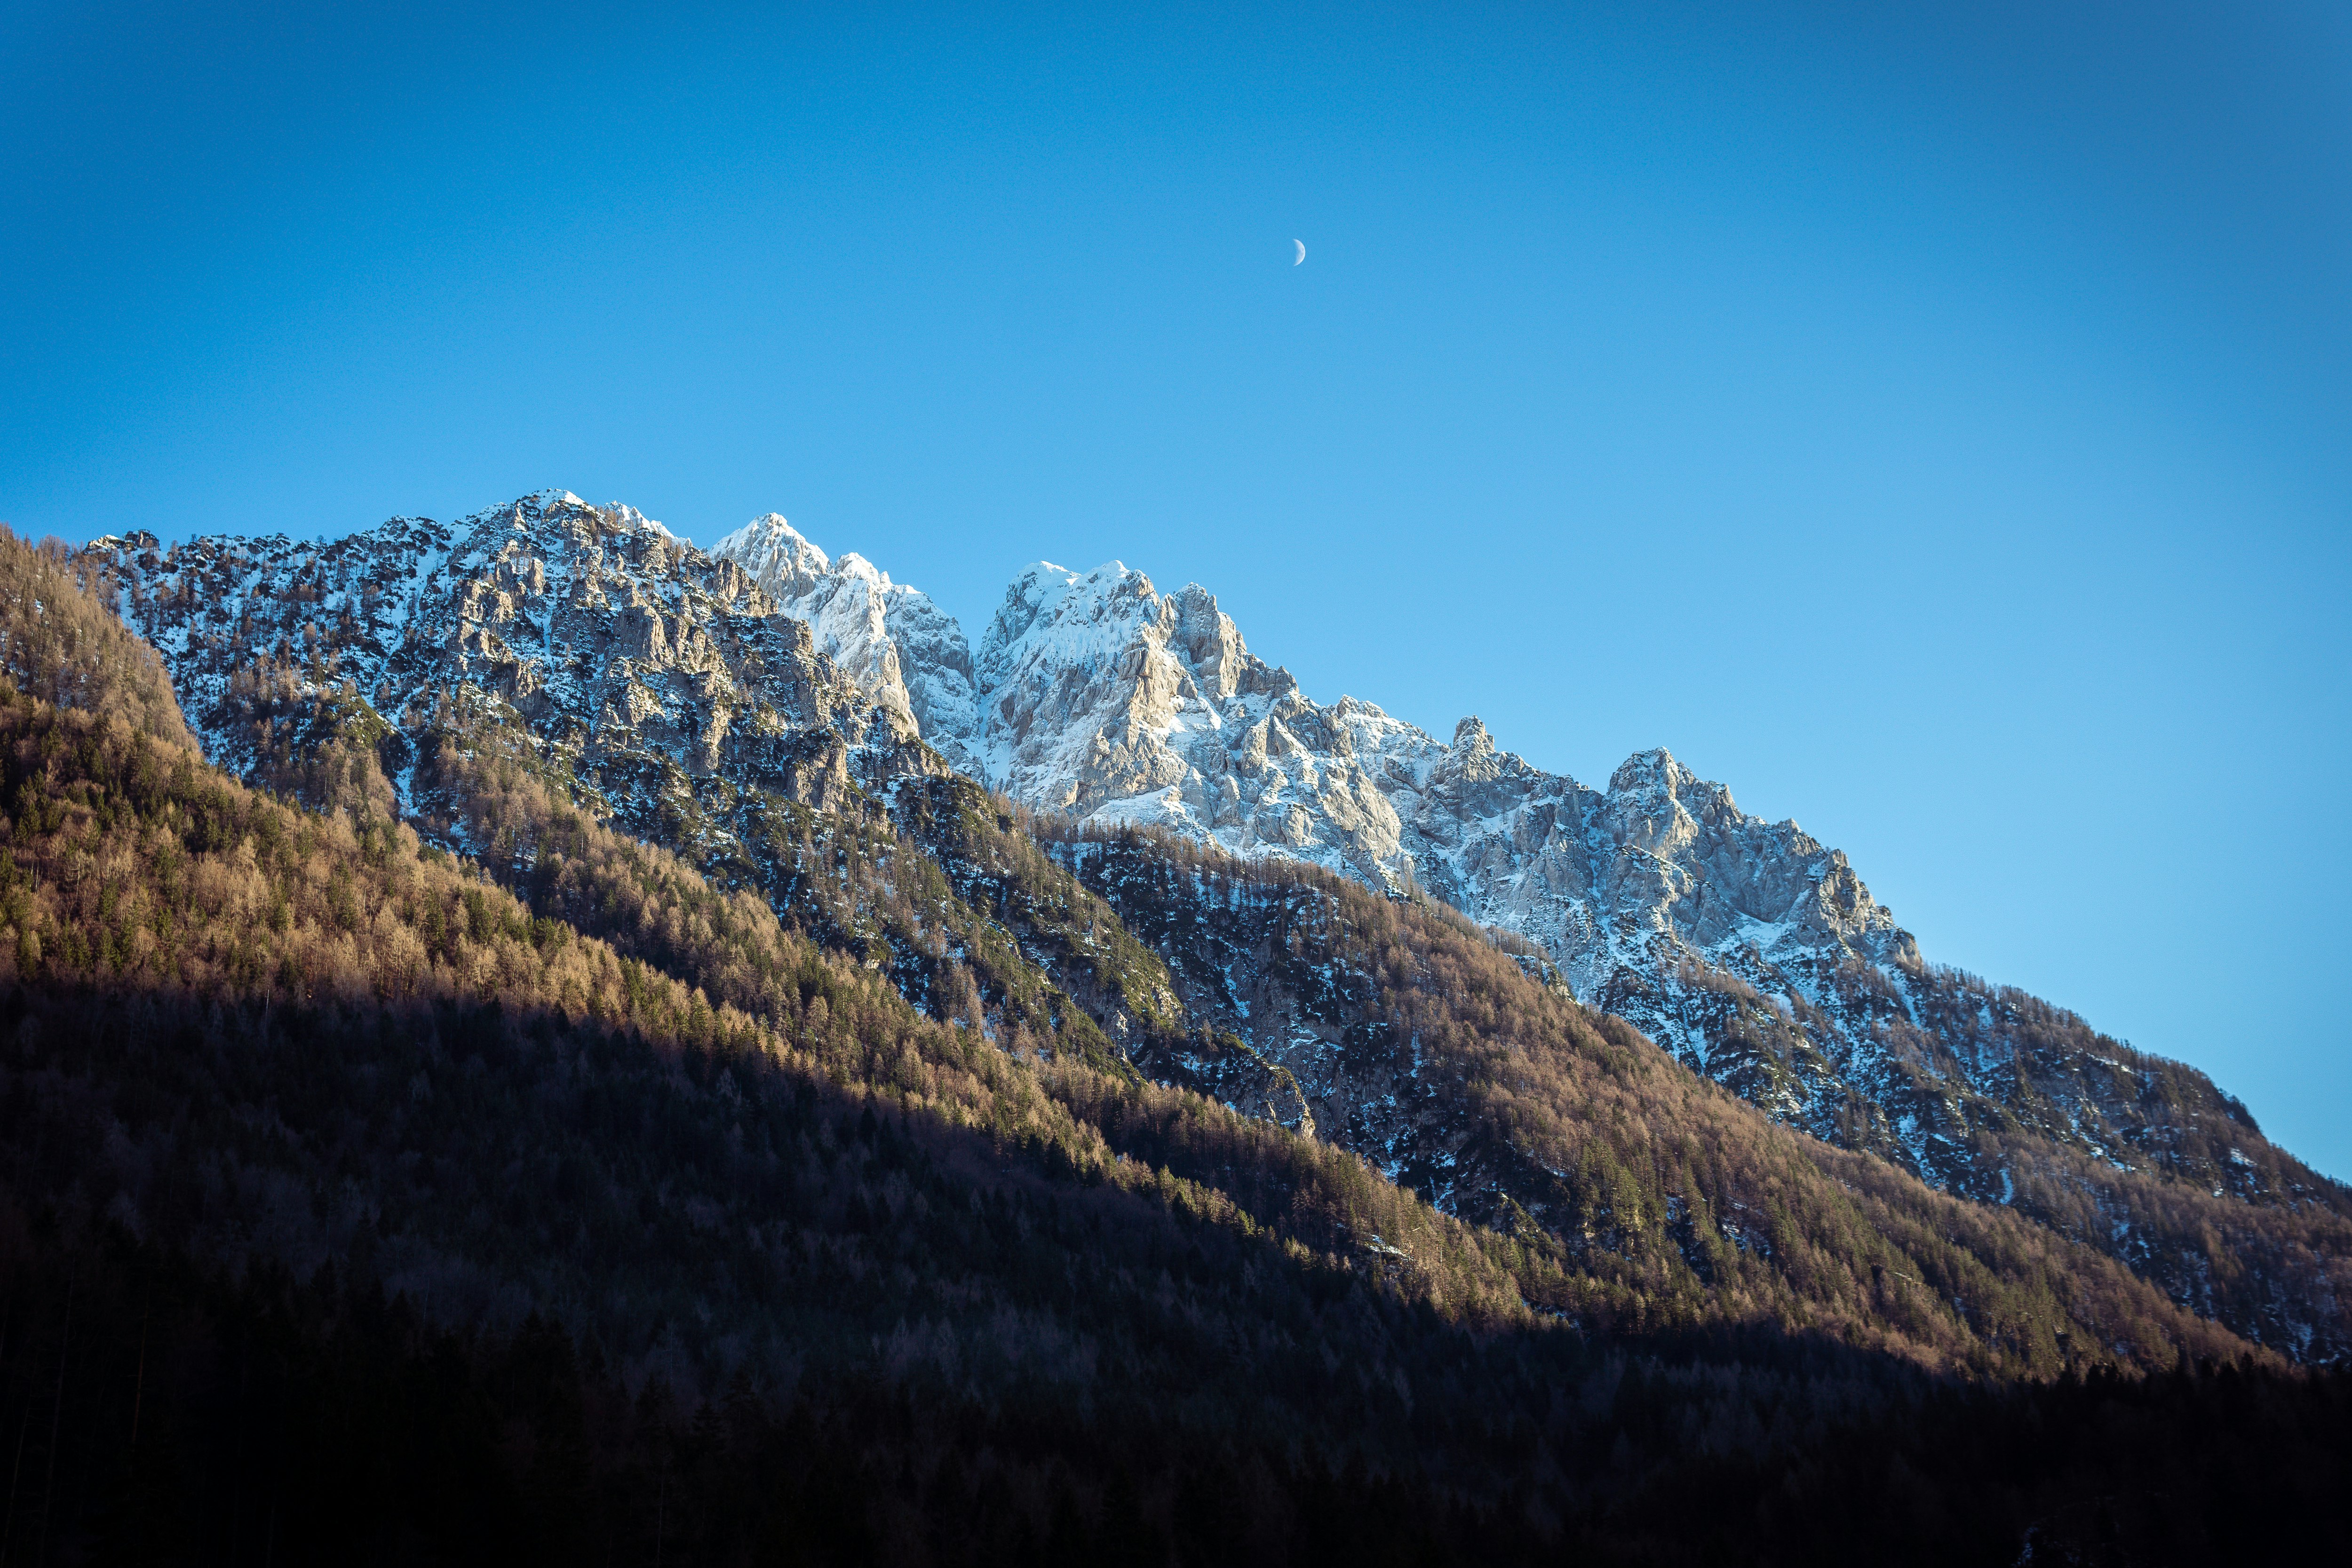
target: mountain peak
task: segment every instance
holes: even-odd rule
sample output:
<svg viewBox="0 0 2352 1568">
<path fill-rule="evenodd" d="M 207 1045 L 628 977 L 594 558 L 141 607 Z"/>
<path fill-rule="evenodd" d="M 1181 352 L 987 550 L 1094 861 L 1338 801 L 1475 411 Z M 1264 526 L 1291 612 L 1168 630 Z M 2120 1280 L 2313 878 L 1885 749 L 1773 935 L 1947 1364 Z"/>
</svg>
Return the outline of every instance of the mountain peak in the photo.
<svg viewBox="0 0 2352 1568">
<path fill-rule="evenodd" d="M 1081 574 L 1047 561 L 1034 562 L 1015 575 L 974 657 L 977 689 L 987 694 L 1043 668 L 1097 669 L 1118 660 L 1147 622 L 1156 625 L 1161 618 L 1161 605 L 1148 576 L 1114 560 Z"/>
<path fill-rule="evenodd" d="M 1612 774 L 1609 785 L 1611 794 L 1673 794 L 1694 778 L 1664 747 L 1654 747 L 1633 752 Z"/>
<path fill-rule="evenodd" d="M 905 715 L 923 739 L 958 769 L 978 773 L 982 762 L 970 744 L 976 725 L 971 654 L 960 626 L 919 591 L 898 583 L 856 551 L 831 557 L 778 514 L 770 511 L 720 540 L 711 553 L 739 565 L 775 599 L 781 613 L 809 624 L 819 648 L 887 710 Z"/>
<path fill-rule="evenodd" d="M 722 538 L 712 550 L 713 555 L 734 560 L 781 598 L 794 596 L 783 584 L 797 584 L 801 593 L 833 569 L 828 554 L 801 534 L 781 514 L 769 511 Z"/>
<path fill-rule="evenodd" d="M 281 701 L 304 694 L 365 720 L 365 703 L 409 731 L 450 687 L 478 689 L 571 754 L 632 831 L 672 833 L 655 811 L 678 788 L 702 792 L 714 825 L 740 813 L 742 790 L 769 790 L 816 807 L 847 799 L 852 785 L 937 770 L 912 738 L 1023 804 L 1108 826 L 1152 825 L 1246 858 L 1305 861 L 1400 895 L 1421 891 L 1536 942 L 1580 1002 L 1625 1019 L 1687 1064 L 1814 1135 L 1882 1154 L 1963 1195 L 2010 1201 L 2011 1175 L 1985 1149 L 2029 1122 L 2063 1142 L 2102 1127 L 2089 1155 L 2137 1174 L 2144 1159 L 2131 1063 L 2083 1031 L 2052 1034 L 2040 1005 L 1929 968 L 1845 859 L 1795 826 L 1749 816 L 1660 747 L 1634 752 L 1599 792 L 1502 750 L 1477 715 L 1462 717 L 1446 742 L 1361 700 L 1322 705 L 1256 654 L 1200 584 L 1161 596 L 1145 574 L 1115 560 L 1083 573 L 1036 561 L 1013 578 L 975 657 L 953 618 L 855 552 L 830 557 L 774 512 L 752 520 L 704 557 L 627 506 L 595 507 L 548 490 L 447 526 L 404 518 L 335 542 L 196 540 L 160 552 L 143 534 L 89 547 L 165 661 L 208 747 L 254 777 L 283 778 Z M 1316 1094 L 1339 1041 L 1288 1033 L 1251 1039 Z M 2252 1180 L 2219 1154 L 2197 1169 L 2215 1188 Z M 1351 1112 L 1326 1099 L 1313 1119 L 1345 1127 Z M 421 775 L 413 768 L 394 784 L 410 801 Z"/>
</svg>

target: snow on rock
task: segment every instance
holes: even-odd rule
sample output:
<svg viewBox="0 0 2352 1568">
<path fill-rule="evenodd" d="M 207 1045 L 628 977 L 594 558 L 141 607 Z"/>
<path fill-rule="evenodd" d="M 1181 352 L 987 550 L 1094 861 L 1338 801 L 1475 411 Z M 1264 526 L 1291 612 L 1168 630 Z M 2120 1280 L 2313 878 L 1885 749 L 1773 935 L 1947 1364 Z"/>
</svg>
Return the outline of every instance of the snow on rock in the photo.
<svg viewBox="0 0 2352 1568">
<path fill-rule="evenodd" d="M 959 771 L 979 772 L 970 743 L 973 726 L 972 662 L 959 622 L 939 610 L 924 594 L 898 584 L 858 553 L 845 554 L 836 563 L 772 511 L 720 540 L 712 554 L 737 563 L 777 600 L 781 612 L 809 623 L 823 651 L 890 711 L 901 715 Z"/>
<path fill-rule="evenodd" d="M 403 518 L 337 541 L 205 538 L 167 548 L 145 531 L 95 541 L 83 553 L 113 584 L 125 620 L 161 650 L 187 718 L 215 761 L 271 788 L 310 789 L 315 759 L 372 747 L 419 823 L 457 842 L 466 829 L 421 795 L 432 750 L 484 733 L 444 718 L 465 705 L 526 730 L 550 770 L 629 830 L 761 879 L 797 810 L 844 805 L 861 788 L 895 800 L 908 774 L 963 770 L 1033 807 L 1103 827 L 1141 825 L 1210 842 L 1236 856 L 1307 861 L 1402 898 L 1426 893 L 1540 946 L 1580 1001 L 1627 1019 L 1675 1056 L 1778 1118 L 1843 1146 L 1874 1152 L 1957 1194 L 2029 1206 L 2052 1189 L 2051 1148 L 2259 1203 L 2334 1202 L 2300 1166 L 2242 1155 L 2260 1131 L 2200 1074 L 2136 1053 L 2041 1000 L 1930 965 L 1845 859 L 1796 826 L 1756 818 L 1662 749 L 1635 753 L 1598 789 L 1507 752 L 1474 716 L 1442 740 L 1353 697 L 1321 705 L 1255 654 L 1203 587 L 1167 595 L 1119 562 L 1080 574 L 1041 561 L 1017 574 L 975 650 L 954 618 L 856 553 L 832 557 L 770 513 L 703 552 L 635 510 L 546 490 L 450 525 Z M 1297 975 L 1249 941 L 1247 908 L 1211 903 L 1171 914 L 1165 956 L 1196 1017 L 1242 1036 L 1250 1052 L 1185 1070 L 1242 1108 L 1344 1142 L 1453 1209 L 1480 1179 L 1464 1152 L 1486 1135 L 1450 1116 L 1412 1040 L 1370 1049 L 1297 999 Z M 2121 1258 L 2201 1311 L 2194 1272 L 2171 1274 L 2114 1193 L 2082 1191 Z M 1129 844 L 1144 904 L 1181 897 L 1150 852 Z M 1055 840 L 1081 877 L 1110 878 L 1116 858 L 1077 837 Z M 2279 1312 L 2263 1342 L 2307 1342 L 2311 1328 L 2286 1295 Z M 1333 995 L 1370 977 L 1321 974 Z"/>
<path fill-rule="evenodd" d="M 528 729 L 549 758 L 572 770 L 638 832 L 656 832 L 669 807 L 752 787 L 822 807 L 837 799 L 856 776 L 922 766 L 908 752 L 917 730 L 901 689 L 896 702 L 824 653 L 808 621 L 790 615 L 736 563 L 711 557 L 627 506 L 592 507 L 569 492 L 550 489 L 448 525 L 399 518 L 361 533 L 324 542 L 201 538 L 166 548 L 146 532 L 95 542 L 88 550 L 120 589 L 126 621 L 158 647 L 212 759 L 247 776 L 266 777 L 292 725 L 312 744 L 323 717 L 375 746 L 396 775 L 456 694 L 473 693 Z"/>
<path fill-rule="evenodd" d="M 859 637 L 826 631 L 826 647 L 878 682 L 887 639 L 908 690 L 935 679 L 955 700 L 919 713 L 933 743 L 1019 802 L 1099 826 L 1153 826 L 1211 842 L 1235 855 L 1306 860 L 1402 897 L 1418 889 L 1542 945 L 1580 1000 L 1628 1018 L 1670 1051 L 1784 1120 L 1848 1146 L 1872 1148 L 1955 1190 L 2000 1192 L 1999 1173 L 1974 1165 L 1972 1131 L 2015 1124 L 2012 1089 L 2027 1078 L 2053 1108 L 2045 1132 L 2066 1139 L 2084 1114 L 2081 1066 L 2067 1050 L 2037 1056 L 2020 1013 L 1952 1003 L 1959 981 L 1929 966 L 1845 859 L 1797 827 L 1752 816 L 1662 749 L 1635 754 L 1598 790 L 1502 750 L 1475 716 L 1443 741 L 1356 698 L 1315 703 L 1286 670 L 1265 663 L 1204 587 L 1162 595 L 1145 574 L 1116 561 L 1085 573 L 1040 561 L 1017 573 L 975 651 L 929 602 L 894 584 L 893 594 L 933 616 L 919 646 L 886 609 L 878 640 L 868 613 Z M 720 549 L 818 623 L 887 578 L 836 564 L 772 517 L 730 538 Z"/>
<path fill-rule="evenodd" d="M 1328 710 L 1306 700 L 1290 674 L 1255 658 L 1213 596 L 1196 585 L 1162 597 L 1145 575 L 1116 562 L 1082 575 L 1040 562 L 1015 577 L 974 661 L 981 695 L 981 733 L 993 782 L 1024 803 L 1091 820 L 1156 826 L 1209 839 L 1240 855 L 1279 854 L 1330 865 L 1378 885 L 1391 885 L 1402 868 L 1399 822 L 1374 774 L 1354 753 L 1424 737 L 1366 705 L 1346 701 Z"/>
<path fill-rule="evenodd" d="M 1600 792 L 1499 749 L 1480 720 L 1465 717 L 1446 742 L 1352 697 L 1325 706 L 1307 699 L 1289 672 L 1259 659 L 1204 587 L 1161 595 L 1147 575 L 1117 562 L 1081 574 L 1042 561 L 1017 573 L 974 653 L 950 617 L 853 554 L 835 562 L 772 513 L 723 540 L 717 553 L 742 564 L 789 612 L 810 620 L 825 651 L 885 700 L 929 686 L 936 696 L 905 704 L 936 748 L 1022 803 L 1098 825 L 1153 826 L 1213 842 L 1233 854 L 1305 859 L 1396 893 L 1421 887 L 1482 921 L 1523 933 L 1549 949 L 1580 997 L 1616 1008 L 1694 1060 L 1706 1059 L 1705 1029 L 1680 1003 L 1682 970 L 1723 971 L 1775 993 L 1851 961 L 1897 970 L 1918 967 L 1916 951 L 1845 863 L 1790 823 L 1769 824 L 1738 811 L 1727 789 L 1699 780 L 1662 749 L 1632 757 Z"/>
<path fill-rule="evenodd" d="M 188 718 L 217 762 L 262 779 L 312 745 L 326 721 L 392 754 L 433 732 L 433 706 L 460 689 L 487 696 L 645 836 L 728 836 L 759 791 L 824 807 L 851 786 L 949 764 L 1028 805 L 1097 825 L 1161 827 L 1242 856 L 1308 861 L 1402 897 L 1425 892 L 1542 946 L 1580 1001 L 1625 1017 L 1683 1060 L 1782 1119 L 1844 1145 L 1874 1150 L 1950 1189 L 1999 1199 L 2011 1178 L 1974 1151 L 2022 1128 L 2122 1164 L 2187 1136 L 2148 1120 L 2125 1050 L 2046 1003 L 1930 967 L 1844 858 L 1790 823 L 1758 819 L 1662 749 L 1635 754 L 1599 790 L 1506 752 L 1475 716 L 1443 741 L 1354 697 L 1322 705 L 1256 654 L 1203 587 L 1162 595 L 1145 574 L 1115 562 L 1082 574 L 1040 561 L 1017 574 L 974 651 L 954 618 L 856 553 L 831 557 L 772 512 L 703 552 L 631 509 L 548 490 L 450 525 L 402 518 L 341 540 L 198 539 L 167 549 L 143 532 L 93 542 L 131 625 L 162 650 Z M 2210 1173 L 2219 1185 L 2249 1188 L 2258 1179 L 2231 1167 Z"/>
</svg>

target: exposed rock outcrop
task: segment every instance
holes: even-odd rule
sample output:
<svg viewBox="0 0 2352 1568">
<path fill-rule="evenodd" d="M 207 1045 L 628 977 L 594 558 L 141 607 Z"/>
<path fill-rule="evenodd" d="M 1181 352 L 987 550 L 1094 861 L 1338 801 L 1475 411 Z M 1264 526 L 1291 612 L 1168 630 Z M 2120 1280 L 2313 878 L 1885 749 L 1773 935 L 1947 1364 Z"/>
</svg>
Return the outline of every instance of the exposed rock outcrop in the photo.
<svg viewBox="0 0 2352 1568">
<path fill-rule="evenodd" d="M 939 793 L 897 787 L 909 776 L 962 771 L 1067 822 L 1046 836 L 1067 845 L 1129 826 L 1166 830 L 1250 861 L 1307 861 L 1403 900 L 1426 894 L 1535 945 L 1517 957 L 1787 1123 L 1894 1161 L 1949 1191 L 2020 1206 L 2160 1280 L 2177 1301 L 2210 1310 L 2215 1251 L 2174 1247 L 2154 1198 L 2108 1190 L 2098 1172 L 2157 1178 L 2253 1204 L 2338 1210 L 2345 1194 L 2261 1140 L 2244 1109 L 2192 1069 L 2136 1053 L 2045 1002 L 1930 965 L 1845 859 L 1790 823 L 1758 819 L 1661 749 L 1630 757 L 1599 790 L 1504 751 L 1475 717 L 1442 740 L 1352 697 L 1321 705 L 1251 649 L 1206 589 L 1167 595 L 1119 563 L 1079 574 L 1040 562 L 1017 575 L 975 650 L 951 616 L 854 553 L 834 560 L 771 513 L 705 553 L 633 510 L 547 491 L 448 526 L 406 518 L 337 541 L 198 539 L 168 549 L 144 531 L 94 542 L 78 565 L 113 584 L 123 617 L 160 649 L 189 721 L 215 760 L 271 788 L 341 787 L 321 756 L 374 757 L 398 786 L 397 804 L 446 840 L 490 855 L 434 796 L 434 748 L 477 744 L 482 721 L 529 731 L 530 765 L 636 835 L 675 847 L 729 883 L 797 898 L 814 809 L 856 805 L 866 826 Z M 1198 902 L 1199 886 L 1157 865 L 1099 889 L 1104 897 L 1171 899 L 1165 955 L 1183 1007 L 1242 1047 L 1183 1069 L 1243 1108 L 1337 1139 L 1443 1195 L 1471 1176 L 1463 1153 L 1485 1135 L 1420 1076 L 1415 1047 L 1384 1034 L 1375 1051 L 1323 1016 L 1377 977 L 1304 974 L 1278 931 L 1239 932 L 1237 909 Z M 2308 1279 L 2280 1285 L 2276 1308 L 2232 1321 L 2264 1342 L 2330 1355 L 2340 1261 L 2306 1258 Z M 1068 996 L 1124 998 L 1101 1016 L 1108 1051 L 1126 1039 L 1139 990 L 1062 966 Z M 892 961 L 878 931 L 851 932 L 870 969 Z M 1076 856 L 1072 868 L 1108 878 L 1116 858 Z"/>
<path fill-rule="evenodd" d="M 483 697 L 530 730 L 552 763 L 572 773 L 621 821 L 651 837 L 687 805 L 720 806 L 730 791 L 765 790 L 820 809 L 836 804 L 855 781 L 927 768 L 904 688 L 854 676 L 822 650 L 811 621 L 790 614 L 737 563 L 712 557 L 627 507 L 593 508 L 568 493 L 550 490 L 449 525 L 404 518 L 332 542 L 200 538 L 167 548 L 144 531 L 95 541 L 82 555 L 116 584 L 126 621 L 160 649 L 210 756 L 247 776 L 261 776 L 286 724 L 331 721 L 374 744 L 405 795 L 419 736 L 446 704 Z"/>
<path fill-rule="evenodd" d="M 810 625 L 819 648 L 887 710 L 904 718 L 960 772 L 978 773 L 978 760 L 970 746 L 975 713 L 971 658 L 960 625 L 919 592 L 896 583 L 856 552 L 834 560 L 798 533 L 782 516 L 770 512 L 722 539 L 713 555 L 738 563 L 773 597 L 780 610 Z"/>
</svg>

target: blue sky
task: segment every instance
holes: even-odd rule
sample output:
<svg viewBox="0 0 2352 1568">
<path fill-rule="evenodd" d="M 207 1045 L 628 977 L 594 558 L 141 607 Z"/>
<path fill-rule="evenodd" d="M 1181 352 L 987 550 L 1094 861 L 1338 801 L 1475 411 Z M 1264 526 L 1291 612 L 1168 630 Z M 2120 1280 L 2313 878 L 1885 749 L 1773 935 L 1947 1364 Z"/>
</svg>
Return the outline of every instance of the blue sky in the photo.
<svg viewBox="0 0 2352 1568">
<path fill-rule="evenodd" d="M 1507 748 L 1597 784 L 1633 749 L 1662 743 L 1757 810 L 1839 844 L 1933 957 L 2032 988 L 2241 1092 L 2275 1138 L 2352 1177 L 2343 906 L 2352 877 L 2346 604 L 2352 554 L 2352 12 L 2315 5 L 1433 6 L 937 9 L 75 7 L 17 4 L 0 35 L 0 516 L 25 532 L 344 531 L 399 511 L 452 517 L 548 484 L 635 504 L 703 542 L 767 509 L 931 592 L 976 631 L 1024 562 L 1127 560 L 1170 587 L 1197 578 L 1318 698 L 1364 697 L 1441 733 L 1475 710 Z"/>
</svg>

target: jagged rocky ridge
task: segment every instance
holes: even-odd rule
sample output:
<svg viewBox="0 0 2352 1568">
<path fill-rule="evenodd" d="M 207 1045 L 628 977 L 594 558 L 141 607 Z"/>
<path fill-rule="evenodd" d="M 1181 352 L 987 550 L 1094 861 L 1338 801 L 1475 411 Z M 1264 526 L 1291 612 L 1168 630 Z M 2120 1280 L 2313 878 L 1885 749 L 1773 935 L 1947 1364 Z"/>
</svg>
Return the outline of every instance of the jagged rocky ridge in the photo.
<svg viewBox="0 0 2352 1568">
<path fill-rule="evenodd" d="M 1037 564 L 1017 577 L 974 656 L 952 619 L 855 554 L 832 560 L 771 514 L 703 554 L 634 512 L 549 491 L 448 528 L 407 519 L 332 543 L 197 540 L 168 551 L 144 534 L 92 544 L 130 621 L 161 647 L 208 752 L 253 778 L 290 783 L 334 742 L 373 747 L 411 811 L 437 817 L 462 847 L 478 822 L 436 786 L 433 710 L 474 700 L 528 732 L 541 761 L 580 800 L 737 884 L 803 900 L 810 837 L 783 809 L 931 799 L 902 783 L 961 769 L 1056 817 L 1065 840 L 1129 826 L 1163 829 L 1249 860 L 1318 865 L 1402 898 L 1426 890 L 1480 921 L 1528 937 L 1581 1002 L 1628 1019 L 1694 1068 L 1808 1132 L 1890 1159 L 1947 1190 L 2018 1206 L 2148 1273 L 2177 1299 L 2290 1352 L 2326 1358 L 2347 1349 L 2344 1249 L 2316 1241 L 2269 1262 L 2263 1300 L 2250 1308 L 2212 1215 L 2152 1215 L 2150 1190 L 2342 1221 L 2344 1194 L 2265 1142 L 2242 1109 L 2191 1069 L 2134 1053 L 2035 999 L 1930 967 L 1844 861 L 1789 823 L 1764 824 L 1661 752 L 1635 756 L 1599 792 L 1499 751 L 1475 719 L 1445 743 L 1350 698 L 1323 707 L 1253 654 L 1204 589 L 1167 595 L 1118 564 L 1083 575 Z M 1157 959 L 1106 982 L 1085 931 L 1009 923 L 1062 989 L 1033 1004 L 1041 1019 L 1082 1006 L 1150 1068 L 1354 1148 L 1458 1207 L 1439 1175 L 1481 1134 L 1460 1107 L 1428 1103 L 1410 1057 L 1335 1053 L 1349 1025 L 1302 1017 L 1302 987 L 1267 941 L 1231 943 L 1215 984 L 1160 930 L 1183 1005 L 1248 1047 L 1264 1069 L 1200 1071 L 1150 1016 L 1170 972 Z M 935 984 L 940 931 L 887 931 L 848 919 L 842 931 L 916 995 Z M 1415 1103 L 1410 1139 L 1354 1113 L 1399 1092 Z M 964 911 L 950 923 L 959 954 L 1000 922 Z M 965 875 L 956 888 L 990 910 L 1003 884 Z M 1160 918 L 1129 901 L 1119 911 L 1140 931 Z M 1111 860 L 1067 859 L 1100 880 Z"/>
<path fill-rule="evenodd" d="M 1040 562 L 1020 573 L 970 658 L 925 600 L 923 657 L 971 679 L 973 704 L 935 707 L 924 731 L 1018 801 L 1097 831 L 1128 826 L 1163 829 L 1241 857 L 1302 860 L 1401 895 L 1423 889 L 1473 918 L 1537 942 L 1580 1001 L 1627 1019 L 1693 1068 L 1823 1140 L 1888 1157 L 1936 1185 L 1990 1202 L 2016 1202 L 2162 1279 L 2181 1300 L 2210 1302 L 2221 1289 L 2210 1258 L 2174 1252 L 2123 1186 L 2147 1175 L 2218 1197 L 2337 1215 L 2352 1211 L 2342 1189 L 2268 1144 L 2243 1107 L 2190 1068 L 2135 1051 L 2036 997 L 1929 964 L 1845 858 L 1790 823 L 1744 814 L 1723 785 L 1703 782 L 1662 749 L 1634 755 L 1598 791 L 1502 751 L 1474 716 L 1445 743 L 1358 699 L 1317 704 L 1286 671 L 1259 660 L 1203 587 L 1160 595 L 1146 575 L 1117 563 L 1080 574 Z M 2317 1318 L 2289 1303 L 2268 1314 L 2271 1341 L 2307 1350 L 2341 1311 L 2347 1284 L 2315 1258 L 2295 1261 Z M 772 514 L 719 546 L 767 583 L 777 562 L 824 559 Z M 1326 1051 L 1282 1067 L 1330 1128 L 1340 1081 Z M 1225 1015 L 1259 1047 L 1285 1055 L 1281 1027 L 1251 1029 L 1246 1003 Z M 852 674 L 872 684 L 891 678 L 844 642 Z M 800 591 L 814 601 L 854 588 L 828 589 L 821 568 Z"/>
<path fill-rule="evenodd" d="M 1198 584 L 1161 596 L 1144 574 L 1116 563 L 1083 575 L 1037 563 L 1018 576 L 973 657 L 926 602 L 920 655 L 893 658 L 887 633 L 827 642 L 856 679 L 887 690 L 926 660 L 943 659 L 954 693 L 971 686 L 974 705 L 935 704 L 923 731 L 1019 802 L 1097 828 L 1131 824 L 1190 836 L 1242 857 L 1277 856 L 1322 866 L 1383 889 L 1423 889 L 1480 921 L 1525 935 L 1547 951 L 1579 999 L 1627 1018 L 1693 1067 L 1822 1138 L 1884 1153 L 1939 1184 L 1999 1198 L 1999 1175 L 1978 1169 L 1970 1142 L 1979 1131 L 2018 1126 L 2128 1170 L 2154 1163 L 2246 1198 L 2265 1196 L 2267 1173 L 2243 1159 L 2206 1159 L 2179 1136 L 2183 1118 L 2253 1131 L 2242 1106 L 2029 998 L 1932 967 L 1840 853 L 1799 828 L 1743 814 L 1724 786 L 1701 781 L 1663 749 L 1634 755 L 1598 791 L 1502 751 L 1475 717 L 1445 743 L 1351 697 L 1323 706 L 1248 650 L 1236 626 Z M 873 572 L 854 556 L 828 581 L 818 552 L 772 515 L 719 546 L 766 585 L 815 606 L 855 598 Z"/>
<path fill-rule="evenodd" d="M 646 837 L 677 837 L 684 811 L 722 812 L 743 790 L 765 790 L 821 809 L 838 802 L 855 781 L 935 770 L 907 706 L 849 677 L 818 647 L 815 633 L 731 561 L 716 560 L 627 507 L 594 508 L 564 492 L 542 492 L 450 526 L 406 517 L 334 542 L 202 538 L 167 549 L 145 531 L 96 542 L 86 552 L 119 586 L 123 618 L 161 651 L 208 754 L 233 771 L 271 782 L 332 739 L 374 748 L 408 806 L 417 758 L 411 738 L 443 707 L 487 699 L 530 728 L 551 761 L 617 819 Z"/>
<path fill-rule="evenodd" d="M 979 760 L 969 748 L 974 696 L 971 657 L 960 625 L 916 590 L 896 584 L 860 555 L 849 552 L 835 562 L 792 529 L 783 518 L 771 512 L 719 542 L 713 555 L 738 563 L 774 596 L 782 612 L 809 624 L 822 651 L 861 684 L 884 709 L 910 721 L 959 771 L 978 774 Z"/>
</svg>

